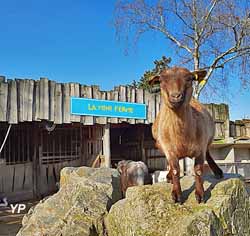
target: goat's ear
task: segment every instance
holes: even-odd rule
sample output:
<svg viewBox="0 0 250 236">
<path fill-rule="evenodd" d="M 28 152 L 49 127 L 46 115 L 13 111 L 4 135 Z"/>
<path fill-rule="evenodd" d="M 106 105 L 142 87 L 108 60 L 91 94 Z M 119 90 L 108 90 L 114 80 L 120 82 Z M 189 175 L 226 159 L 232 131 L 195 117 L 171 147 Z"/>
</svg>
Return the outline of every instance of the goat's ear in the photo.
<svg viewBox="0 0 250 236">
<path fill-rule="evenodd" d="M 205 77 L 207 73 L 207 71 L 205 70 L 196 70 L 198 71 L 193 71 L 192 73 L 194 76 L 196 81 L 198 81 L 200 83 Z"/>
<path fill-rule="evenodd" d="M 118 164 L 117 167 L 117 169 L 120 174 L 124 172 L 125 170 L 125 166 L 126 168 L 125 164 Z"/>
<path fill-rule="evenodd" d="M 160 82 L 160 75 L 156 75 L 154 76 L 153 76 L 149 79 L 148 84 L 151 86 L 155 84 L 159 84 Z"/>
</svg>

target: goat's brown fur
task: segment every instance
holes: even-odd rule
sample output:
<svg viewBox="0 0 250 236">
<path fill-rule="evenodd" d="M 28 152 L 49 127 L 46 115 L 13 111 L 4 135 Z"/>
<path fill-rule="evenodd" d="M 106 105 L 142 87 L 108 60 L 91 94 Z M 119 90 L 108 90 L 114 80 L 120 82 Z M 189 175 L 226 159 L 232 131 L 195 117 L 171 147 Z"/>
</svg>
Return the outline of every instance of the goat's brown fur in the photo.
<svg viewBox="0 0 250 236">
<path fill-rule="evenodd" d="M 180 174 L 179 159 L 186 157 L 194 158 L 195 160 L 194 169 L 196 185 L 196 197 L 198 202 L 204 201 L 204 191 L 202 178 L 204 161 L 207 159 L 209 166 L 217 177 L 223 177 L 223 174 L 221 170 L 212 159 L 209 153 L 209 146 L 213 140 L 215 129 L 213 120 L 206 108 L 196 100 L 192 98 L 192 94 L 193 90 L 192 85 L 192 81 L 195 79 L 201 80 L 205 75 L 204 71 L 202 72 L 191 72 L 185 68 L 175 67 L 163 71 L 160 76 L 154 77 L 151 81 L 151 84 L 159 80 L 161 88 L 161 96 L 163 100 L 162 106 L 153 125 L 152 130 L 153 136 L 156 141 L 156 145 L 160 148 L 167 158 L 170 168 L 169 173 L 167 177 L 169 181 L 173 183 L 172 197 L 175 202 L 181 202 L 181 188 L 179 178 Z"/>
</svg>

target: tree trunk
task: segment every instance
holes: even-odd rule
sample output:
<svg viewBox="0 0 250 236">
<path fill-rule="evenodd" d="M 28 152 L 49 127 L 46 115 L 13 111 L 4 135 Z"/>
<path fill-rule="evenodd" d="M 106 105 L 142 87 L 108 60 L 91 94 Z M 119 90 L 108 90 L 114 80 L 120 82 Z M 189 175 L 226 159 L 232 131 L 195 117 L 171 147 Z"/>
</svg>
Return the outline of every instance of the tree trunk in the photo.
<svg viewBox="0 0 250 236">
<path fill-rule="evenodd" d="M 195 38 L 194 43 L 194 55 L 193 53 L 194 61 L 194 69 L 195 71 L 199 70 L 199 47 L 198 40 L 198 36 L 197 32 Z M 194 162 L 193 160 L 189 158 L 185 158 L 184 165 L 185 165 L 184 167 L 185 171 L 185 175 L 191 176 L 193 173 Z M 198 90 L 199 92 L 199 85 L 198 81 L 195 81 L 194 88 L 193 96 L 197 99 L 198 99 L 199 95 Z M 195 25 L 196 31 L 197 31 L 197 25 Z"/>
</svg>

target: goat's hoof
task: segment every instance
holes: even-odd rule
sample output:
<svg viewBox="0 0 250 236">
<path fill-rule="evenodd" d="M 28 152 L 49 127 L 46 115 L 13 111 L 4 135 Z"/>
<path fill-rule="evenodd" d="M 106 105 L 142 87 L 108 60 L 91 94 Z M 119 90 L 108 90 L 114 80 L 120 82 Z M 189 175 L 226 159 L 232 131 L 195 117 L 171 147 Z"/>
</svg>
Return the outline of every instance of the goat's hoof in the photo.
<svg viewBox="0 0 250 236">
<path fill-rule="evenodd" d="M 178 203 L 182 204 L 182 199 L 181 195 L 176 193 L 176 192 L 173 191 L 172 194 L 172 199 L 174 203 Z"/>
<path fill-rule="evenodd" d="M 203 195 L 196 193 L 195 195 L 196 199 L 199 204 L 202 203 L 206 202 L 205 201 L 204 195 Z"/>
</svg>

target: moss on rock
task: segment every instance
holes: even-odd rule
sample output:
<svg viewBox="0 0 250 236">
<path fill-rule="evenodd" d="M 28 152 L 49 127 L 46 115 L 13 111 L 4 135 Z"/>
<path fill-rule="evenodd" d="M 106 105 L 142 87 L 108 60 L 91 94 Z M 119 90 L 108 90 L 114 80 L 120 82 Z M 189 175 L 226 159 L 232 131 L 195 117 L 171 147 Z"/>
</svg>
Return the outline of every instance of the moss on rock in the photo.
<svg viewBox="0 0 250 236">
<path fill-rule="evenodd" d="M 132 187 L 127 190 L 126 198 L 121 200 L 121 195 L 119 183 L 120 181 L 118 172 L 116 170 L 107 168 L 95 169 L 84 167 L 78 168 L 64 168 L 61 173 L 60 185 L 61 185 L 59 192 L 48 198 L 42 201 L 23 218 L 23 226 L 17 235 L 18 236 L 137 236 L 250 236 L 250 201 L 244 183 L 238 176 L 232 175 L 226 175 L 222 181 L 218 181 L 213 177 L 206 177 L 204 182 L 206 203 L 202 204 L 198 204 L 195 199 L 194 188 L 194 181 L 193 177 L 183 177 L 181 180 L 184 201 L 183 205 L 173 203 L 171 197 L 171 184 L 165 183 L 159 183 L 151 185 Z"/>
<path fill-rule="evenodd" d="M 85 167 L 78 168 L 64 168 L 61 173 L 61 186 L 59 192 L 48 198 L 42 201 L 23 218 L 23 226 L 17 235 L 22 236 L 91 236 L 103 235 L 105 231 L 103 224 L 103 218 L 104 218 L 112 204 L 121 199 L 121 194 L 119 184 L 119 175 L 117 171 L 113 169 L 105 168 L 96 169 Z"/>
<path fill-rule="evenodd" d="M 233 176 L 227 176 L 223 181 L 219 181 L 211 177 L 206 178 L 204 183 L 207 201 L 205 204 L 198 204 L 195 199 L 194 192 L 194 182 L 192 177 L 184 177 L 181 181 L 185 203 L 182 205 L 172 203 L 171 196 L 171 185 L 166 183 L 161 183 L 150 186 L 144 186 L 129 188 L 125 199 L 122 200 L 113 205 L 105 220 L 107 231 L 109 236 L 130 236 L 134 235 L 139 236 L 147 235 L 158 236 L 214 236 L 229 236 L 233 235 L 244 236 L 250 235 L 250 214 L 249 197 L 246 191 L 243 181 L 238 178 L 228 178 Z"/>
</svg>

